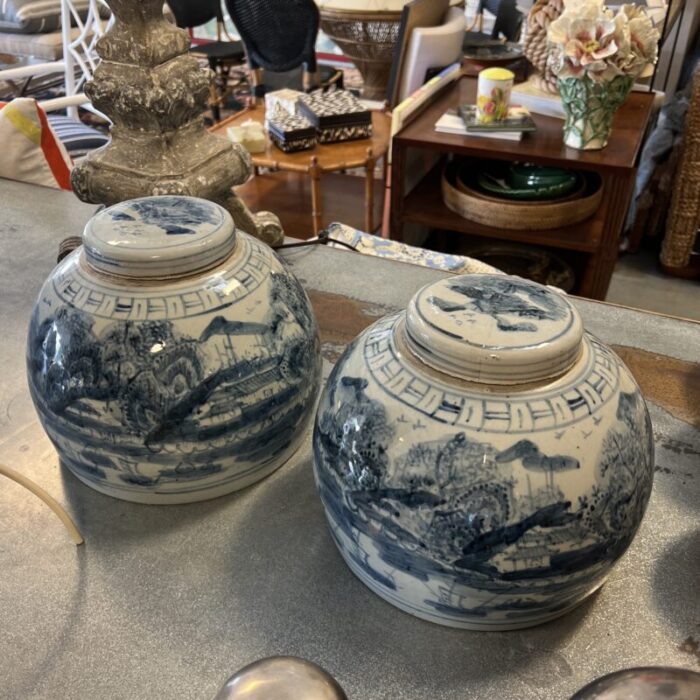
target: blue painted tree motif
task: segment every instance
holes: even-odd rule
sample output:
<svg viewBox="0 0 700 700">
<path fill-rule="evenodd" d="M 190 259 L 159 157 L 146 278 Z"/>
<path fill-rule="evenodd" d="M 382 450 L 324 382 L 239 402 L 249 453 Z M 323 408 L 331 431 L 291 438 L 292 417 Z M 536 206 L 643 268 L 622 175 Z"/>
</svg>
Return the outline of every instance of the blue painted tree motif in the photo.
<svg viewBox="0 0 700 700">
<path fill-rule="evenodd" d="M 198 227 L 204 224 L 216 224 L 218 221 L 216 208 L 209 203 L 178 197 L 159 197 L 132 201 L 129 206 L 135 213 L 135 216 L 122 209 L 112 212 L 111 217 L 114 222 L 133 222 L 138 220 L 143 223 L 158 226 L 168 235 L 196 234 Z M 137 236 L 141 235 L 137 227 L 121 227 L 120 233 Z"/>
<path fill-rule="evenodd" d="M 653 436 L 650 419 L 638 394 L 622 392 L 620 396 L 617 411 L 618 423 L 608 431 L 604 439 L 598 469 L 600 480 L 590 495 L 582 498 L 579 503 L 586 527 L 613 542 L 613 549 L 621 554 L 629 544 L 641 520 L 651 492 L 654 465 L 647 463 L 647 454 L 653 454 Z"/>
<path fill-rule="evenodd" d="M 364 392 L 368 382 L 364 379 L 346 376 L 341 378 L 331 394 L 331 401 L 339 400 L 342 406 L 334 417 L 327 411 L 321 418 L 319 435 L 328 450 L 338 457 L 329 464 L 350 491 L 374 491 L 380 487 L 388 466 L 388 448 L 394 432 L 388 425 L 385 410 L 379 402 L 369 399 Z"/>
<path fill-rule="evenodd" d="M 52 411 L 61 415 L 73 406 L 82 415 L 100 415 L 87 401 L 94 400 L 113 404 L 119 410 L 115 417 L 122 426 L 135 434 L 146 434 L 173 405 L 177 404 L 203 376 L 203 365 L 196 342 L 175 332 L 172 323 L 165 321 L 133 322 L 116 322 L 107 327 L 99 338 L 94 334 L 92 318 L 84 312 L 64 307 L 29 334 L 34 341 L 30 354 L 30 375 Z"/>
<path fill-rule="evenodd" d="M 567 312 L 566 307 L 553 292 L 526 282 L 520 282 L 505 278 L 494 277 L 473 283 L 463 280 L 448 284 L 449 289 L 469 299 L 467 303 L 461 304 L 450 302 L 438 297 L 431 297 L 431 302 L 443 311 L 449 313 L 468 311 L 489 315 L 496 320 L 499 331 L 536 332 L 539 328 L 535 321 L 542 320 L 558 321 L 565 319 Z M 515 316 L 525 319 L 534 319 L 520 322 L 508 321 L 504 316 Z"/>
</svg>

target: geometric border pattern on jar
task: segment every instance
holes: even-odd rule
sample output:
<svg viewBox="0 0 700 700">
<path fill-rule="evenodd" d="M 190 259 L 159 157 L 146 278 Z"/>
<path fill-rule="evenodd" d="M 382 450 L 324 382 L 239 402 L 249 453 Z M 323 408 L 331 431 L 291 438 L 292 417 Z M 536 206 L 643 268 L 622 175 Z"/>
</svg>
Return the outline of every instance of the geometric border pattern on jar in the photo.
<svg viewBox="0 0 700 700">
<path fill-rule="evenodd" d="M 122 293 L 101 285 L 93 279 L 86 279 L 78 265 L 67 275 L 55 275 L 53 282 L 54 290 L 58 297 L 67 304 L 99 318 L 117 320 L 174 320 L 193 317 L 227 307 L 239 301 L 256 289 L 269 275 L 269 259 L 260 246 L 253 243 L 234 269 L 230 270 L 224 279 L 229 280 L 238 275 L 238 285 L 222 294 L 216 289 L 202 289 L 182 290 L 168 294 L 155 294 L 151 291 L 142 293 Z"/>
<path fill-rule="evenodd" d="M 587 366 L 570 385 L 533 398 L 500 400 L 493 397 L 466 397 L 435 383 L 429 383 L 398 359 L 393 332 L 399 316 L 393 316 L 378 322 L 367 335 L 364 347 L 364 357 L 371 374 L 381 389 L 401 403 L 440 423 L 480 431 L 515 434 L 536 432 L 569 426 L 589 417 L 616 394 L 619 383 L 619 364 L 611 352 L 590 335 L 591 357 Z"/>
</svg>

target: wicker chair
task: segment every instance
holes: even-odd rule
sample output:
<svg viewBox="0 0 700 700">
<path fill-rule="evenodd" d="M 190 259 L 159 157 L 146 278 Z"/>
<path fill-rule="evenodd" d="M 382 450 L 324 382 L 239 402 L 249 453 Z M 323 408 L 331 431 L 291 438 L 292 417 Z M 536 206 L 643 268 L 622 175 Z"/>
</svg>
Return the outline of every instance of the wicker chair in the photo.
<svg viewBox="0 0 700 700">
<path fill-rule="evenodd" d="M 205 24 L 214 19 L 217 23 L 217 40 L 193 45 L 190 50 L 192 54 L 201 56 L 207 60 L 210 68 L 215 74 L 210 97 L 210 106 L 215 121 L 220 121 L 220 109 L 229 91 L 229 80 L 231 68 L 245 65 L 245 52 L 242 42 L 233 40 L 226 32 L 223 19 L 223 14 L 220 0 L 166 0 L 180 28 L 194 28 Z"/>
<path fill-rule="evenodd" d="M 354 64 L 363 77 L 364 85 L 362 97 L 372 100 L 385 100 L 395 47 L 400 31 L 401 11 L 371 12 L 329 9 L 324 6 L 321 17 L 321 27 L 326 34 Z"/>
<path fill-rule="evenodd" d="M 335 69 L 317 66 L 315 47 L 319 26 L 319 11 L 313 0 L 225 0 L 228 11 L 244 43 L 249 66 L 252 72 L 253 93 L 256 99 L 261 98 L 267 90 L 285 87 L 308 90 L 333 83 L 342 86 L 342 73 Z M 297 74 L 274 77 L 268 76 L 263 77 L 263 69 L 276 74 L 288 73 L 303 65 L 303 74 L 300 81 Z"/>
</svg>

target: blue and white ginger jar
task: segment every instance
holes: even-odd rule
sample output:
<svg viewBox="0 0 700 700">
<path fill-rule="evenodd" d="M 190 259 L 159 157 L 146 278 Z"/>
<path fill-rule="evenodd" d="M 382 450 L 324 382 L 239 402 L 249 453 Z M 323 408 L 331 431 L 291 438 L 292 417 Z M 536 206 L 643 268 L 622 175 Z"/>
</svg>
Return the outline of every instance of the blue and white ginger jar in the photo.
<svg viewBox="0 0 700 700">
<path fill-rule="evenodd" d="M 41 420 L 64 465 L 86 484 L 110 496 L 143 503 L 183 503 L 216 497 L 252 484 L 282 465 L 298 447 L 313 410 L 320 380 L 320 355 L 316 324 L 309 300 L 296 278 L 265 244 L 235 229 L 230 215 L 219 205 L 195 198 L 166 196 L 126 201 L 97 213 L 85 227 L 82 247 L 65 259 L 44 283 L 33 313 L 28 337 L 27 364 L 30 391 Z"/>
<path fill-rule="evenodd" d="M 597 589 L 633 540 L 653 487 L 653 435 L 645 403 L 629 370 L 612 351 L 583 329 L 579 314 L 562 293 L 516 277 L 484 274 L 450 277 L 419 290 L 406 311 L 382 319 L 356 338 L 336 364 L 321 398 L 314 431 L 315 476 L 333 537 L 348 566 L 368 587 L 394 605 L 421 618 L 446 625 L 476 630 L 505 630 L 532 626 L 566 613 Z"/>
</svg>

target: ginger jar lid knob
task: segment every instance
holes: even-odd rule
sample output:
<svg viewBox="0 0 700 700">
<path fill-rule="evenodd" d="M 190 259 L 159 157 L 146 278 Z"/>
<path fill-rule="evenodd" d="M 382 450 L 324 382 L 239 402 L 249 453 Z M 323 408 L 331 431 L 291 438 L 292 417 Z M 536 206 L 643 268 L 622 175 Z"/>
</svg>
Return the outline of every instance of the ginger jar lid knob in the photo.
<svg viewBox="0 0 700 700">
<path fill-rule="evenodd" d="M 406 315 L 405 336 L 409 349 L 424 363 L 437 370 L 466 381 L 500 385 L 532 383 L 556 377 L 566 372 L 579 358 L 582 346 L 583 328 L 579 314 L 563 293 L 522 278 L 495 274 L 474 274 L 446 278 L 420 289 L 411 300 Z"/>
<path fill-rule="evenodd" d="M 163 279 L 196 274 L 215 266 L 230 256 L 236 246 L 236 231 L 230 214 L 218 204 L 199 198 L 169 195 L 142 198 L 124 201 L 98 212 L 87 224 L 83 234 L 83 241 L 88 264 L 100 271 L 117 277 Z"/>
</svg>

